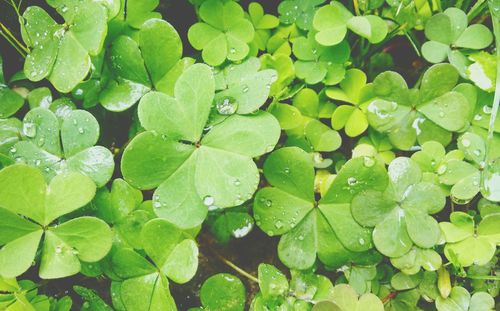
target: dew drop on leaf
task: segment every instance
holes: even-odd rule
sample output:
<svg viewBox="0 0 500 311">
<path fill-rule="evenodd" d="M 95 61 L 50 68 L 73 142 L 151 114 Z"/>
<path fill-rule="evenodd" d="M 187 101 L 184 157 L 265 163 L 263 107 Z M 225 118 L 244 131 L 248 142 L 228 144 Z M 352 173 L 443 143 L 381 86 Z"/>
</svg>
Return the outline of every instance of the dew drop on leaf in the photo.
<svg viewBox="0 0 500 311">
<path fill-rule="evenodd" d="M 243 94 L 244 93 L 247 93 L 249 91 L 249 87 L 246 85 L 244 85 L 242 89 Z"/>
<path fill-rule="evenodd" d="M 36 126 L 34 123 L 30 122 L 27 122 L 23 124 L 23 134 L 26 136 L 31 138 L 35 136 L 36 134 Z"/>
<path fill-rule="evenodd" d="M 236 50 L 235 48 L 231 48 L 230 51 L 231 54 L 233 54 L 237 51 Z"/>
<path fill-rule="evenodd" d="M 211 206 L 213 205 L 215 200 L 214 199 L 212 196 L 208 195 L 203 198 L 203 204 L 206 206 Z"/>
<path fill-rule="evenodd" d="M 492 110 L 492 108 L 490 106 L 484 105 L 482 109 L 485 114 L 491 114 Z"/>
<path fill-rule="evenodd" d="M 439 113 L 439 117 L 443 118 L 445 115 L 446 114 L 442 111 L 440 112 Z"/>
<path fill-rule="evenodd" d="M 270 200 L 265 200 L 265 204 L 267 207 L 271 207 L 272 205 L 272 201 Z"/>
<path fill-rule="evenodd" d="M 81 127 L 79 127 L 78 130 L 79 133 L 82 134 L 84 133 L 84 129 Z"/>
<path fill-rule="evenodd" d="M 348 185 L 352 186 L 357 184 L 357 179 L 354 177 L 349 177 L 347 180 Z"/>
<path fill-rule="evenodd" d="M 224 97 L 216 103 L 216 108 L 219 114 L 224 115 L 231 115 L 235 113 L 238 107 L 237 103 L 235 102 L 234 98 L 230 97 Z"/>
<path fill-rule="evenodd" d="M 358 244 L 364 245 L 365 244 L 365 240 L 363 238 L 359 238 L 358 242 L 360 243 Z"/>
<path fill-rule="evenodd" d="M 56 254 L 61 254 L 62 252 L 62 247 L 61 246 L 57 246 L 55 250 Z"/>
<path fill-rule="evenodd" d="M 291 173 L 290 172 L 290 170 L 288 167 L 284 169 L 284 173 L 287 174 Z"/>
<path fill-rule="evenodd" d="M 465 138 L 463 138 L 462 141 L 461 140 L 463 146 L 467 148 L 467 146 L 468 148 L 471 144 L 470 140 L 469 140 Z"/>
<path fill-rule="evenodd" d="M 241 185 L 241 181 L 239 179 L 235 179 L 233 183 L 235 186 L 240 186 Z"/>
<path fill-rule="evenodd" d="M 437 170 L 438 175 L 441 175 L 445 173 L 447 169 L 447 168 L 446 164 L 443 164 L 439 166 Z"/>
<path fill-rule="evenodd" d="M 275 222 L 275 226 L 277 229 L 281 229 L 283 226 L 283 225 L 282 221 L 278 220 Z"/>
<path fill-rule="evenodd" d="M 475 122 L 476 121 L 478 121 L 482 120 L 482 116 L 480 114 L 476 114 L 474 117 Z"/>
<path fill-rule="evenodd" d="M 364 162 L 363 162 L 365 167 L 371 167 L 375 164 L 375 160 L 371 157 L 367 156 L 364 157 Z"/>
</svg>

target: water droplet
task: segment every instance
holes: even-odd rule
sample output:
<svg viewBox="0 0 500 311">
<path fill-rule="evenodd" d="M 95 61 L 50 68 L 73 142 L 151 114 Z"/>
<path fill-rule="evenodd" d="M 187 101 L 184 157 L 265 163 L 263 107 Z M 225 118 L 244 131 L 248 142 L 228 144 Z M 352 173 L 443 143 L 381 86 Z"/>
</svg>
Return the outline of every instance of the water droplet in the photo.
<svg viewBox="0 0 500 311">
<path fill-rule="evenodd" d="M 79 253 L 80 252 L 76 249 L 73 249 L 72 252 L 74 255 L 78 255 Z"/>
<path fill-rule="evenodd" d="M 486 105 L 484 105 L 482 109 L 485 114 L 491 114 L 492 110 L 492 108 L 490 106 Z"/>
<path fill-rule="evenodd" d="M 467 148 L 467 146 L 468 148 L 471 144 L 470 140 L 466 139 L 467 138 L 462 138 L 462 139 L 461 141 L 463 146 Z"/>
<path fill-rule="evenodd" d="M 230 51 L 231 55 L 232 54 L 236 53 L 236 49 L 235 48 L 231 48 Z"/>
<path fill-rule="evenodd" d="M 62 13 L 66 13 L 68 11 L 68 7 L 66 5 L 62 5 L 61 7 L 61 11 Z"/>
<path fill-rule="evenodd" d="M 153 204 L 154 208 L 160 208 L 162 206 L 161 202 L 157 201 L 156 200 Z"/>
<path fill-rule="evenodd" d="M 44 137 L 41 137 L 38 141 L 38 146 L 40 146 L 40 147 L 44 145 L 45 140 Z"/>
<path fill-rule="evenodd" d="M 314 55 L 317 54 L 317 50 L 318 49 L 314 48 L 313 47 L 312 52 Z"/>
<path fill-rule="evenodd" d="M 39 166 L 41 164 L 41 160 L 40 159 L 36 159 L 34 163 L 36 165 L 34 166 Z"/>
<path fill-rule="evenodd" d="M 445 114 L 442 110 L 440 113 L 439 111 L 439 117 L 441 117 L 441 118 L 445 116 Z"/>
<path fill-rule="evenodd" d="M 23 134 L 28 137 L 32 138 L 32 137 L 36 136 L 36 126 L 34 123 L 30 122 L 25 122 L 23 125 Z"/>
<path fill-rule="evenodd" d="M 434 160 L 431 161 L 431 166 L 435 166 L 436 165 L 436 161 Z"/>
<path fill-rule="evenodd" d="M 240 186 L 241 185 L 241 181 L 239 179 L 235 179 L 233 183 L 235 186 Z"/>
<path fill-rule="evenodd" d="M 13 154 L 17 152 L 17 149 L 14 147 L 13 146 L 10 150 L 11 153 Z"/>
<path fill-rule="evenodd" d="M 474 117 L 475 122 L 476 121 L 478 121 L 482 120 L 482 116 L 480 114 L 476 114 Z"/>
<path fill-rule="evenodd" d="M 271 207 L 272 205 L 272 201 L 270 200 L 265 200 L 265 204 L 267 207 Z"/>
<path fill-rule="evenodd" d="M 476 148 L 473 152 L 474 155 L 479 156 L 481 155 L 481 150 L 477 149 Z"/>
<path fill-rule="evenodd" d="M 365 244 L 365 240 L 363 238 L 359 238 L 358 242 L 360 243 L 358 244 L 364 245 Z"/>
<path fill-rule="evenodd" d="M 249 89 L 250 88 L 246 85 L 244 85 L 242 89 L 243 94 L 244 93 L 247 93 Z"/>
<path fill-rule="evenodd" d="M 281 229 L 283 226 L 283 225 L 282 221 L 278 220 L 275 222 L 275 226 L 277 229 Z"/>
<path fill-rule="evenodd" d="M 357 179 L 354 177 L 349 177 L 347 180 L 348 185 L 352 186 L 357 184 Z"/>
<path fill-rule="evenodd" d="M 303 235 L 299 235 L 298 238 L 301 242 L 302 241 L 304 240 L 304 236 Z"/>
<path fill-rule="evenodd" d="M 55 250 L 56 254 L 58 254 L 62 253 L 62 247 L 61 246 L 57 246 Z"/>
<path fill-rule="evenodd" d="M 446 164 L 443 164 L 439 166 L 437 170 L 438 175 L 441 175 L 445 173 L 447 169 L 447 168 Z"/>
<path fill-rule="evenodd" d="M 77 125 L 77 120 L 75 119 L 73 119 L 72 123 L 73 121 L 73 125 Z"/>
<path fill-rule="evenodd" d="M 275 233 L 271 230 L 270 230 L 266 233 L 270 236 L 273 236 L 274 234 Z"/>
<path fill-rule="evenodd" d="M 285 169 L 284 167 L 284 172 L 285 174 L 289 174 L 290 172 L 290 170 L 287 166 Z"/>
<path fill-rule="evenodd" d="M 237 103 L 235 102 L 234 98 L 230 97 L 224 97 L 216 103 L 216 108 L 219 114 L 224 115 L 231 115 L 235 113 L 238 107 Z"/>
<path fill-rule="evenodd" d="M 365 156 L 364 157 L 364 162 L 363 162 L 366 167 L 372 167 L 375 163 L 375 161 L 373 157 Z"/>
<path fill-rule="evenodd" d="M 82 134 L 84 133 L 84 129 L 81 127 L 79 127 L 78 130 L 79 133 Z"/>
<path fill-rule="evenodd" d="M 206 206 L 211 206 L 213 205 L 215 200 L 214 199 L 212 196 L 208 195 L 203 198 L 203 204 Z"/>
</svg>

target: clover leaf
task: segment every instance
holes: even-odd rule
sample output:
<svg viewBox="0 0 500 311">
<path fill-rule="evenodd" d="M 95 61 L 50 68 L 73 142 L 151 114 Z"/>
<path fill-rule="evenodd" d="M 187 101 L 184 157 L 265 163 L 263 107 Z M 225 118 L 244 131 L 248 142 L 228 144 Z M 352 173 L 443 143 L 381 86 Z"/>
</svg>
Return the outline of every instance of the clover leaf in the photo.
<svg viewBox="0 0 500 311">
<path fill-rule="evenodd" d="M 376 248 L 383 254 L 389 257 L 400 257 L 407 253 L 414 244 L 422 248 L 430 248 L 437 244 L 440 237 L 440 231 L 437 221 L 429 215 L 439 212 L 445 206 L 445 196 L 439 187 L 432 183 L 422 181 L 422 173 L 417 163 L 408 158 L 400 157 L 392 161 L 389 166 L 388 171 L 390 182 L 388 188 L 382 191 L 367 190 L 354 197 L 351 206 L 352 214 L 355 220 L 364 226 L 373 227 L 373 241 Z"/>
<path fill-rule="evenodd" d="M 340 266 L 346 262 L 359 260 L 360 256 L 367 258 L 366 251 L 372 247 L 370 230 L 359 225 L 353 218 L 350 211 L 350 202 L 354 195 L 370 187 L 382 190 L 387 186 L 387 177 L 382 166 L 371 159 L 366 159 L 361 158 L 353 159 L 345 164 L 322 199 L 317 202 L 314 197 L 314 169 L 311 157 L 301 149 L 294 147 L 286 147 L 273 152 L 264 163 L 264 175 L 272 187 L 265 187 L 258 191 L 254 201 L 254 215 L 257 225 L 270 236 L 282 235 L 278 248 L 278 254 L 281 260 L 286 266 L 296 269 L 307 269 L 313 265 L 317 257 L 328 266 Z"/>
<path fill-rule="evenodd" d="M 125 149 L 122 161 L 122 170 L 124 178 L 132 185 L 140 189 L 152 189 L 158 187 L 153 196 L 153 205 L 157 215 L 168 220 L 182 228 L 190 228 L 200 224 L 205 219 L 208 209 L 212 209 L 236 206 L 251 198 L 257 187 L 259 180 L 258 170 L 252 159 L 272 150 L 277 142 L 280 134 L 279 124 L 272 115 L 262 111 L 251 115 L 230 115 L 222 122 L 204 131 L 207 124 L 214 94 L 214 82 L 211 69 L 205 65 L 198 64 L 190 67 L 180 76 L 175 86 L 175 98 L 158 92 L 149 93 L 141 99 L 138 110 L 140 122 L 146 130 L 135 137 Z"/>
<path fill-rule="evenodd" d="M 310 271 L 291 271 L 291 278 L 290 283 L 284 274 L 274 266 L 267 264 L 260 264 L 258 268 L 258 275 L 260 292 L 254 298 L 251 305 L 251 310 L 281 309 L 286 310 L 291 309 L 310 310 L 311 306 L 321 301 L 333 298 L 332 297 L 333 284 L 328 278 L 322 275 L 317 275 Z"/>
<path fill-rule="evenodd" d="M 285 0 L 279 4 L 278 9 L 280 22 L 287 25 L 295 23 L 297 27 L 303 30 L 308 30 L 311 28 L 314 15 L 319 5 L 325 2 L 325 0 Z"/>
<path fill-rule="evenodd" d="M 215 76 L 216 83 L 215 88 L 220 91 L 217 92 L 214 99 L 216 108 L 219 114 L 226 115 L 235 113 L 242 114 L 246 114 L 254 112 L 265 103 L 268 97 L 272 83 L 277 80 L 277 72 L 272 69 L 267 69 L 259 70 L 261 66 L 259 59 L 252 57 L 240 64 L 236 65 L 230 65 L 223 70 L 218 72 Z"/>
<path fill-rule="evenodd" d="M 500 232 L 498 227 L 498 223 L 500 219 L 500 214 L 495 213 L 484 217 L 476 228 L 473 217 L 462 212 L 454 212 L 450 214 L 450 222 L 442 222 L 439 224 L 443 233 L 446 243 L 444 251 L 445 256 L 453 263 L 464 267 L 471 266 L 472 264 L 479 265 L 484 265 L 492 259 L 496 250 L 496 245 L 500 243 Z"/>
<path fill-rule="evenodd" d="M 368 128 L 368 121 L 365 113 L 367 104 L 363 105 L 363 102 L 367 100 L 367 96 L 362 93 L 367 92 L 365 87 L 366 83 L 366 75 L 360 69 L 349 69 L 346 73 L 345 77 L 340 83 L 339 87 L 327 88 L 325 93 L 329 98 L 340 101 L 352 104 L 352 106 L 348 105 L 341 105 L 333 112 L 331 120 L 332 128 L 338 130 L 345 128 L 346 135 L 350 137 L 354 137 L 358 136 Z"/>
<path fill-rule="evenodd" d="M 265 14 L 262 5 L 257 2 L 251 2 L 248 7 L 248 16 L 254 27 L 255 31 L 254 39 L 251 44 L 253 46 L 257 49 L 262 51 L 266 50 L 267 42 L 271 35 L 271 30 L 279 26 L 279 19 L 274 16 L 269 14 Z"/>
<path fill-rule="evenodd" d="M 393 147 L 388 137 L 383 134 L 371 129 L 368 130 L 368 135 L 360 138 L 357 145 L 353 150 L 353 157 L 357 155 L 365 156 L 369 156 L 376 157 L 386 164 L 389 164 L 395 157 L 393 150 L 392 152 Z"/>
<path fill-rule="evenodd" d="M 475 24 L 468 26 L 467 16 L 463 11 L 457 8 L 451 7 L 441 13 L 435 14 L 429 19 L 425 25 L 425 35 L 430 41 L 425 42 L 422 46 L 422 54 L 426 60 L 432 63 L 440 63 L 447 59 L 457 68 L 461 75 L 465 76 L 465 69 L 461 62 L 464 57 L 460 49 L 479 50 L 487 47 L 493 42 L 493 36 L 490 30 L 485 26 L 481 24 Z"/>
<path fill-rule="evenodd" d="M 229 242 L 231 238 L 242 238 L 248 235 L 252 230 L 254 226 L 254 220 L 245 207 L 237 207 L 221 210 L 217 210 L 209 214 L 207 221 L 210 230 L 218 240 L 223 243 Z"/>
<path fill-rule="evenodd" d="M 48 181 L 61 172 L 79 172 L 88 176 L 100 187 L 108 182 L 114 170 L 114 163 L 113 156 L 109 150 L 101 146 L 94 146 L 99 136 L 99 125 L 93 115 L 86 111 L 65 109 L 64 117 L 60 119 L 50 110 L 38 107 L 29 111 L 24 118 L 22 131 L 26 139 L 17 143 L 10 148 L 9 156 L 18 162 L 22 162 L 37 167 L 43 174 Z"/>
<path fill-rule="evenodd" d="M 269 39 L 267 43 L 267 48 L 266 46 L 268 52 L 274 55 L 283 54 L 289 56 L 291 55 L 292 51 L 291 43 L 297 38 L 303 36 L 302 30 L 301 32 L 294 23 L 293 25 L 286 26 L 280 25 L 276 30 Z"/>
<path fill-rule="evenodd" d="M 350 54 L 350 49 L 349 44 L 345 41 L 340 42 L 336 45 L 330 46 L 323 46 L 316 42 L 311 31 L 307 37 L 299 37 L 293 41 L 293 53 L 297 59 L 295 63 L 295 69 L 297 77 L 304 80 L 308 84 L 316 84 L 322 82 L 326 85 L 335 85 L 344 79 L 345 73 L 345 64 L 349 58 Z"/>
<path fill-rule="evenodd" d="M 448 298 L 444 299 L 441 297 L 437 297 L 435 304 L 438 311 L 476 311 L 482 310 L 487 311 L 491 311 L 495 309 L 495 302 L 493 298 L 488 293 L 482 292 L 477 292 L 472 295 L 464 288 L 459 286 L 454 286 L 451 291 L 451 294 Z"/>
<path fill-rule="evenodd" d="M 192 308 L 188 311 L 203 310 L 237 311 L 243 311 L 245 307 L 246 291 L 242 282 L 236 277 L 230 274 L 224 273 L 219 273 L 208 278 L 201 287 L 200 294 L 200 298 L 203 308 Z"/>
<path fill-rule="evenodd" d="M 486 52 L 482 51 L 477 53 L 471 54 L 469 57 L 472 63 L 467 67 L 466 72 L 467 77 L 472 81 L 480 88 L 488 92 L 495 92 L 496 71 L 492 68 L 495 68 L 497 63 L 495 56 Z"/>
<path fill-rule="evenodd" d="M 442 261 L 441 257 L 437 252 L 432 249 L 425 249 L 414 246 L 407 253 L 400 257 L 395 257 L 390 259 L 393 266 L 399 269 L 404 273 L 409 275 L 418 273 L 422 268 L 428 271 L 435 271 L 439 269 L 442 265 Z"/>
<path fill-rule="evenodd" d="M 66 22 L 63 25 L 59 24 L 42 8 L 35 6 L 28 7 L 22 17 L 23 26 L 22 30 L 23 40 L 30 49 L 24 65 L 24 72 L 31 81 L 39 81 L 47 77 L 56 89 L 63 93 L 69 92 L 86 77 L 91 68 L 90 56 L 96 55 L 101 51 L 107 31 L 107 8 L 100 3 L 87 0 L 78 2 L 66 1 L 58 1 L 55 6 Z"/>
<path fill-rule="evenodd" d="M 272 69 L 276 70 L 277 74 L 277 79 L 271 84 L 270 95 L 280 97 L 285 95 L 289 90 L 289 86 L 295 77 L 295 68 L 292 60 L 289 56 L 281 54 L 274 55 L 265 54 L 260 57 L 261 65 L 263 69 Z"/>
<path fill-rule="evenodd" d="M 112 43 L 109 52 L 109 66 L 114 74 L 114 78 L 110 80 L 99 96 L 101 104 L 107 109 L 113 111 L 122 111 L 131 107 L 152 89 L 169 94 L 173 93 L 173 86 L 175 81 L 185 68 L 195 62 L 187 58 L 181 59 L 182 53 L 182 43 L 177 32 L 168 22 L 158 19 L 150 19 L 143 23 L 139 31 L 137 40 L 125 35 L 118 36 Z"/>
<path fill-rule="evenodd" d="M 375 98 L 367 107 L 367 114 L 370 125 L 378 131 L 388 135 L 392 144 L 399 149 L 408 150 L 413 146 L 416 140 L 420 143 L 430 140 L 434 140 L 446 145 L 451 141 L 451 132 L 456 132 L 467 128 L 473 108 L 467 99 L 455 86 L 459 76 L 455 68 L 448 64 L 437 64 L 428 69 L 423 75 L 422 82 L 419 89 L 413 89 L 409 90 L 405 81 L 400 75 L 394 72 L 384 72 L 377 76 L 372 84 Z"/>
<path fill-rule="evenodd" d="M 365 38 L 372 44 L 381 42 L 386 37 L 388 30 L 387 25 L 381 17 L 375 15 L 357 16 L 353 16 L 351 12 L 345 8 L 343 4 L 337 1 L 332 1 L 330 5 L 326 5 L 317 10 L 314 16 L 313 22 L 313 26 L 316 31 L 315 38 L 318 43 L 325 46 L 330 46 L 338 44 L 344 40 L 348 29 Z"/>
<path fill-rule="evenodd" d="M 359 311 L 363 310 L 372 311 L 380 311 L 384 310 L 384 305 L 378 297 L 371 293 L 364 294 L 358 297 L 358 294 L 349 286 L 345 284 L 339 284 L 334 287 L 331 294 L 332 298 L 331 300 L 325 300 L 318 303 L 312 308 L 312 311 L 325 311 L 329 310 L 336 311 L 345 311 L 352 310 Z"/>
<path fill-rule="evenodd" d="M 217 66 L 223 63 L 226 59 L 230 61 L 239 61 L 245 58 L 249 52 L 249 44 L 254 38 L 254 28 L 251 22 L 244 17 L 244 12 L 241 6 L 237 3 L 233 1 L 224 2 L 220 0 L 209 0 L 202 3 L 199 9 L 199 15 L 202 21 L 191 26 L 188 32 L 188 37 L 189 41 L 194 48 L 202 51 L 203 60 L 208 64 L 213 66 Z"/>
<path fill-rule="evenodd" d="M 75 218 L 61 224 L 52 224 L 56 219 L 77 209 L 90 202 L 95 193 L 95 184 L 90 178 L 78 173 L 72 172 L 58 175 L 47 185 L 42 174 L 38 169 L 17 163 L 0 171 L 0 230 L 3 234 L 0 243 L 3 247 L 0 253 L 0 274 L 4 277 L 15 277 L 23 273 L 31 267 L 39 248 L 40 241 L 42 237 L 39 276 L 45 279 L 61 278 L 78 273 L 81 267 L 80 261 L 95 262 L 103 258 L 108 252 L 111 246 L 112 233 L 107 225 L 102 220 L 92 217 L 83 217 Z"/>
<path fill-rule="evenodd" d="M 192 237 L 165 220 L 161 219 L 152 219 L 142 227 L 142 244 L 146 255 L 151 259 L 150 261 L 131 249 L 127 248 L 121 248 L 114 252 L 112 258 L 112 270 L 123 280 L 114 284 L 116 293 L 120 301 L 126 309 L 141 310 L 146 306 L 146 310 L 177 310 L 174 300 L 170 293 L 168 279 L 180 284 L 188 282 L 196 272 L 198 264 L 198 248 Z"/>
<path fill-rule="evenodd" d="M 144 22 L 150 19 L 155 18 L 161 18 L 161 14 L 153 11 L 158 7 L 160 0 L 120 0 L 121 6 L 120 4 L 117 16 L 112 22 L 122 21 L 136 29 L 140 29 Z"/>
<path fill-rule="evenodd" d="M 3 72 L 3 61 L 0 55 L 0 101 L 3 105 L 0 105 L 0 118 L 7 118 L 13 115 L 24 105 L 24 101 L 23 97 L 7 86 L 5 78 Z"/>
<path fill-rule="evenodd" d="M 140 191 L 132 187 L 122 179 L 114 179 L 110 191 L 104 187 L 98 190 L 93 202 L 96 208 L 96 215 L 108 223 L 113 225 L 113 229 L 115 234 L 123 244 L 136 249 L 142 249 L 141 230 L 143 225 L 155 217 L 150 204 L 143 204 L 143 195 Z"/>
</svg>

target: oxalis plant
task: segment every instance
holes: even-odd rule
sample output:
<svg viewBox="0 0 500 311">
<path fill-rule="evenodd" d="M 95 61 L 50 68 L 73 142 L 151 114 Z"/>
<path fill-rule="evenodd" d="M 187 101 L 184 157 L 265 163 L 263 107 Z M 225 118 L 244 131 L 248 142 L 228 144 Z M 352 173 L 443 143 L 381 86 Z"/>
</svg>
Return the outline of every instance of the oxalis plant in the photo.
<svg viewBox="0 0 500 311">
<path fill-rule="evenodd" d="M 500 4 L 498 0 L 456 1 L 285 0 L 281 1 L 213 0 L 166 1 L 150 0 L 63 0 L 29 1 L 5 0 L 0 5 L 0 310 L 55 311 L 84 310 L 295 311 L 485 311 L 498 309 L 500 286 L 500 121 L 497 117 L 500 100 Z"/>
</svg>

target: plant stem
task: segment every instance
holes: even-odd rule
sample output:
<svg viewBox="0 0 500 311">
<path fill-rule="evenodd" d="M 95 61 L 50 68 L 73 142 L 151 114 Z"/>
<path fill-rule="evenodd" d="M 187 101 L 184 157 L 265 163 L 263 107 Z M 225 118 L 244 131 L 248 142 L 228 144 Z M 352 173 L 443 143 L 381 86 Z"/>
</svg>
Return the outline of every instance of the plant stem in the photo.
<svg viewBox="0 0 500 311">
<path fill-rule="evenodd" d="M 496 276 L 478 275 L 468 275 L 465 277 L 469 279 L 482 280 L 489 280 L 500 281 L 500 276 Z"/>
<path fill-rule="evenodd" d="M 493 139 L 494 127 L 499 107 L 500 101 L 500 12 L 497 10 L 500 10 L 500 3 L 497 2 L 496 7 L 493 0 L 489 0 L 489 7 L 491 15 L 495 38 L 495 42 L 497 58 L 497 67 L 496 86 L 491 116 L 490 117 L 487 140 L 487 151 L 491 145 Z"/>
<path fill-rule="evenodd" d="M 1 22 L 0 23 L 0 34 L 18 51 L 24 58 L 29 53 L 29 49 L 20 42 L 5 25 Z"/>
<path fill-rule="evenodd" d="M 254 276 L 242 269 L 229 260 L 224 257 L 215 251 L 213 251 L 214 255 L 220 259 L 220 260 L 233 269 L 237 272 L 244 276 L 250 280 L 256 283 L 259 283 L 259 280 Z"/>
</svg>

